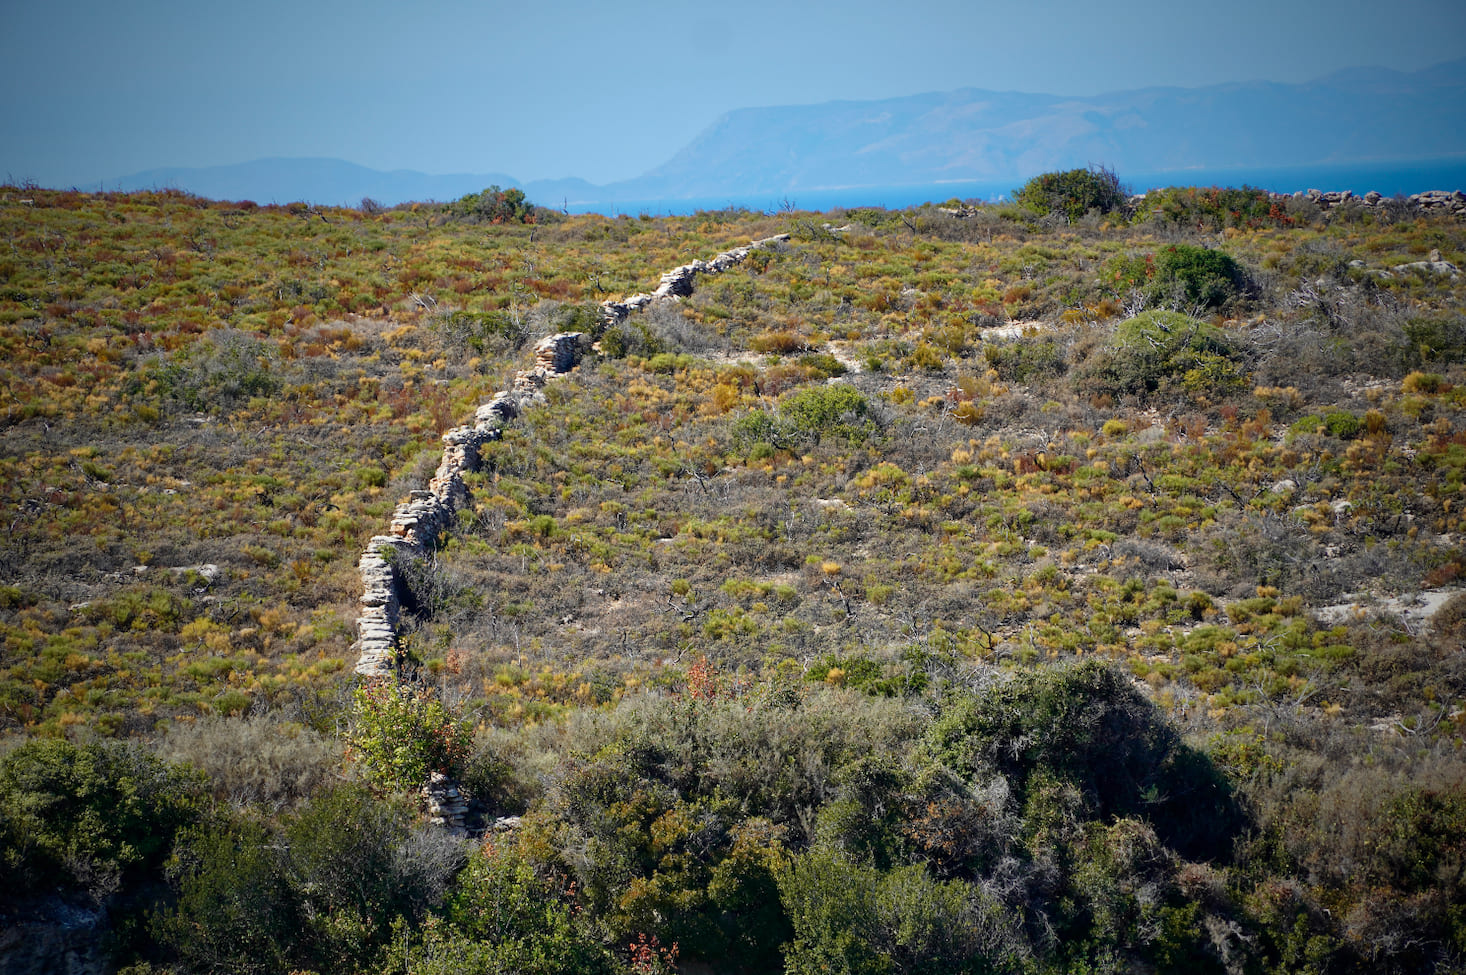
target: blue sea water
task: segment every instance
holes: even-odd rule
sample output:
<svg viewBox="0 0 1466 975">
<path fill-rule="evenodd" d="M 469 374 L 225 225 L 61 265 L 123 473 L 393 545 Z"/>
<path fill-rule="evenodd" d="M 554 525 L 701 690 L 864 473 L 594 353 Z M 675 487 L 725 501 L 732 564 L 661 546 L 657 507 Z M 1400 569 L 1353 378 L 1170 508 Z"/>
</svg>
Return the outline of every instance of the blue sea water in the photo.
<svg viewBox="0 0 1466 975">
<path fill-rule="evenodd" d="M 1122 183 L 1135 193 L 1170 186 L 1254 187 L 1288 194 L 1313 188 L 1326 191 L 1350 190 L 1359 195 L 1375 190 L 1388 197 L 1432 190 L 1466 189 L 1466 156 L 1426 160 L 1317 165 L 1281 168 L 1203 169 L 1137 174 L 1117 173 Z M 898 209 L 953 200 L 996 202 L 1009 198 L 1028 176 L 999 182 L 983 181 L 830 189 L 663 200 L 631 200 L 602 203 L 570 204 L 571 213 L 599 212 L 609 215 L 681 215 L 736 207 L 770 213 L 792 209 L 821 212 L 832 209 L 869 206 Z"/>
</svg>

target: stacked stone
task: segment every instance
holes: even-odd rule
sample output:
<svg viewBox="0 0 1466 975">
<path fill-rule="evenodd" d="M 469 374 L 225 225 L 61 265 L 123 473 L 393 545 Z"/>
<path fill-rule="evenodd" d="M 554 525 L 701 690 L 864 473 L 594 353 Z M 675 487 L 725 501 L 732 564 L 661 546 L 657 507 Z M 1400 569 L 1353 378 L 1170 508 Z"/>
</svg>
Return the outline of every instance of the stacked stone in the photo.
<svg viewBox="0 0 1466 975">
<path fill-rule="evenodd" d="M 497 438 L 498 430 L 480 430 L 475 427 L 463 426 L 449 431 L 442 436 L 444 451 L 442 460 L 429 485 L 430 491 L 455 509 L 467 501 L 468 495 L 463 479 L 463 473 L 478 470 L 480 463 L 480 449 L 483 444 Z"/>
<path fill-rule="evenodd" d="M 655 301 L 674 300 L 692 295 L 697 274 L 721 273 L 743 262 L 751 251 L 789 241 L 791 236 L 786 233 L 756 240 L 747 245 L 724 252 L 707 261 L 698 260 L 675 268 L 662 275 L 657 289 L 652 294 L 640 293 L 618 300 L 608 300 L 601 303 L 602 321 L 609 327 L 622 323 L 634 312 L 642 310 Z"/>
<path fill-rule="evenodd" d="M 397 535 L 375 536 L 361 557 L 358 566 L 362 581 L 361 613 L 357 621 L 360 651 L 356 672 L 369 677 L 389 676 L 397 658 L 396 630 L 400 609 L 393 562 L 397 552 L 405 545 L 405 540 Z"/>
<path fill-rule="evenodd" d="M 536 367 L 517 375 L 511 390 L 500 392 L 475 412 L 475 425 L 454 428 L 443 435 L 444 453 L 427 491 L 411 491 L 409 498 L 395 508 L 388 535 L 374 537 L 357 564 L 364 588 L 357 622 L 359 658 L 355 670 L 364 676 L 383 677 L 391 675 L 397 661 L 396 631 L 400 613 L 400 599 L 394 562 L 427 554 L 441 533 L 451 528 L 456 511 L 469 500 L 463 475 L 479 468 L 481 446 L 501 436 L 501 427 L 533 402 L 544 400 L 542 390 L 548 380 L 575 367 L 588 338 L 582 333 L 564 333 L 543 339 L 536 347 Z"/>
<path fill-rule="evenodd" d="M 430 824 L 444 827 L 453 833 L 461 835 L 466 833 L 465 820 L 469 805 L 454 781 L 442 773 L 434 772 L 421 792 L 428 818 Z"/>
<path fill-rule="evenodd" d="M 480 406 L 475 413 L 475 422 L 477 430 L 486 432 L 496 430 L 517 416 L 519 411 L 518 399 L 510 391 L 500 391 L 488 403 Z"/>
<path fill-rule="evenodd" d="M 1347 203 L 1351 203 L 1369 208 L 1381 208 L 1394 201 L 1375 190 L 1358 197 L 1351 191 L 1322 191 L 1311 189 L 1307 191 L 1291 194 L 1296 199 L 1307 199 L 1326 211 Z M 1409 208 L 1448 213 L 1457 217 L 1466 217 L 1466 192 L 1460 191 L 1433 190 L 1411 195 L 1404 201 Z M 1276 199 L 1287 198 L 1282 194 L 1271 194 Z"/>
<path fill-rule="evenodd" d="M 427 491 L 415 491 L 395 509 L 388 535 L 374 537 L 357 564 L 364 588 L 358 620 L 359 654 L 356 672 L 365 676 L 386 677 L 392 673 L 397 661 L 396 631 L 401 608 L 394 561 L 426 555 L 441 533 L 451 527 L 457 509 L 469 500 L 463 474 L 478 469 L 480 446 L 499 437 L 504 426 L 531 405 L 544 401 L 543 391 L 549 380 L 574 368 L 585 351 L 590 337 L 577 332 L 548 336 L 535 345 L 535 367 L 517 374 L 511 388 L 500 392 L 476 410 L 473 425 L 454 428 L 443 435 L 444 453 Z M 601 303 L 602 315 L 607 324 L 617 324 L 657 300 L 674 300 L 691 294 L 696 274 L 720 273 L 742 262 L 753 249 L 788 241 L 790 235 L 781 233 L 720 254 L 709 261 L 695 261 L 664 274 L 657 292 Z"/>
<path fill-rule="evenodd" d="M 689 296 L 693 293 L 696 274 L 708 272 L 710 265 L 706 262 L 698 260 L 688 264 L 676 267 L 662 275 L 658 287 L 653 293 L 653 299 L 680 298 Z"/>
<path fill-rule="evenodd" d="M 1466 193 L 1460 190 L 1452 191 L 1435 190 L 1413 195 L 1408 200 L 1413 204 L 1427 210 L 1440 210 L 1447 211 L 1457 217 L 1466 217 Z"/>
<path fill-rule="evenodd" d="M 625 321 L 633 312 L 642 310 L 652 302 L 652 295 L 647 293 L 638 293 L 619 301 L 609 300 L 602 302 L 601 311 L 603 324 L 607 327 L 612 327 Z"/>
<path fill-rule="evenodd" d="M 582 332 L 569 332 L 547 336 L 535 346 L 536 366 L 550 374 L 561 374 L 573 368 L 578 361 L 588 337 Z"/>
</svg>

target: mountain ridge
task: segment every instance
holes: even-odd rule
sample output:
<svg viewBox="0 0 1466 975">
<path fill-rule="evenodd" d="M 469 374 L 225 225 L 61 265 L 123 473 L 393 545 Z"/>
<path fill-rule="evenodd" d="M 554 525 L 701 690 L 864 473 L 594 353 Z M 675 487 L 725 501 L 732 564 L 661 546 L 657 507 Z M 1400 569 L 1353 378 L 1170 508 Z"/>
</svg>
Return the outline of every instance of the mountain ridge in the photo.
<svg viewBox="0 0 1466 975">
<path fill-rule="evenodd" d="M 542 206 L 591 207 L 621 203 L 786 194 L 863 187 L 1007 181 L 1015 185 L 1043 171 L 1101 164 L 1123 172 L 1166 173 L 1205 169 L 1274 168 L 1380 160 L 1413 160 L 1466 155 L 1466 58 L 1410 73 L 1367 67 L 1345 69 L 1301 84 L 1245 80 L 1197 88 L 1153 87 L 1083 96 L 965 88 L 879 99 L 743 108 L 726 111 L 665 162 L 632 179 L 600 185 L 576 178 L 523 180 L 501 173 L 426 174 L 412 170 L 379 171 L 342 160 L 272 158 L 226 166 L 153 169 L 97 184 L 95 188 L 145 189 L 169 185 L 214 198 L 353 204 L 365 196 L 383 203 L 454 199 L 490 185 L 519 187 Z"/>
</svg>

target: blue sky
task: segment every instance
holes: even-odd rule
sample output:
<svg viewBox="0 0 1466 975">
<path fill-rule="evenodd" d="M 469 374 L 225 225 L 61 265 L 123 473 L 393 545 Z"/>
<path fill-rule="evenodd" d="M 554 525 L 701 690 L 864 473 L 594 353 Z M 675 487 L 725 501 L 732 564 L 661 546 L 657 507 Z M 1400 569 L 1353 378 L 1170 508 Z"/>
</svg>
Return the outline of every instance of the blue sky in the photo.
<svg viewBox="0 0 1466 975">
<path fill-rule="evenodd" d="M 1033 0 L 1026 2 L 740 0 L 724 5 L 638 0 L 604 3 L 545 0 L 512 4 L 453 0 L 258 0 L 224 3 L 213 0 L 0 0 L 0 177 L 55 186 L 82 184 L 156 167 L 222 165 L 273 156 L 330 156 L 381 169 L 508 174 L 522 180 L 574 176 L 604 182 L 633 177 L 662 162 L 727 109 L 886 97 L 966 87 L 1082 95 L 1156 85 L 1191 87 L 1230 81 L 1304 81 L 1344 67 L 1370 65 L 1409 71 L 1466 56 L 1466 4 L 1458 0 L 1258 0 L 1197 4 L 1174 0 Z"/>
</svg>

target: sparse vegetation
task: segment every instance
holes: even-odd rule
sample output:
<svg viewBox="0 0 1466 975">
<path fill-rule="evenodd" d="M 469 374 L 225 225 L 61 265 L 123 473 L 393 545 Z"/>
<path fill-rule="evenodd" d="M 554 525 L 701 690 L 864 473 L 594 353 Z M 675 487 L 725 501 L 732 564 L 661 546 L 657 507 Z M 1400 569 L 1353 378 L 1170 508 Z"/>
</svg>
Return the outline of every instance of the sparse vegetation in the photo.
<svg viewBox="0 0 1466 975">
<path fill-rule="evenodd" d="M 1462 280 L 1397 266 L 1466 257 L 1466 229 L 1444 217 L 1313 209 L 1251 190 L 1167 189 L 1126 213 L 1114 174 L 1084 170 L 1039 182 L 1019 205 L 770 215 L 731 210 L 653 219 L 560 216 L 493 187 L 455 204 L 321 209 L 207 202 L 174 193 L 82 194 L 0 187 L 0 382 L 4 527 L 0 546 L 0 849 L 7 910 L 39 912 L 56 899 L 108 916 L 107 952 L 134 971 L 823 971 L 1456 971 L 1466 953 L 1461 920 L 1466 688 L 1462 541 L 1466 440 Z M 536 337 L 565 328 L 596 332 L 602 348 L 484 448 L 469 502 L 430 556 L 404 566 L 404 683 L 361 685 L 351 676 L 358 556 L 400 498 L 432 476 L 443 433 L 508 383 Z M 664 269 L 784 230 L 794 238 L 604 332 L 598 301 L 652 288 Z M 421 820 L 416 790 L 434 769 L 456 775 L 478 824 L 522 816 L 471 849 Z"/>
</svg>

